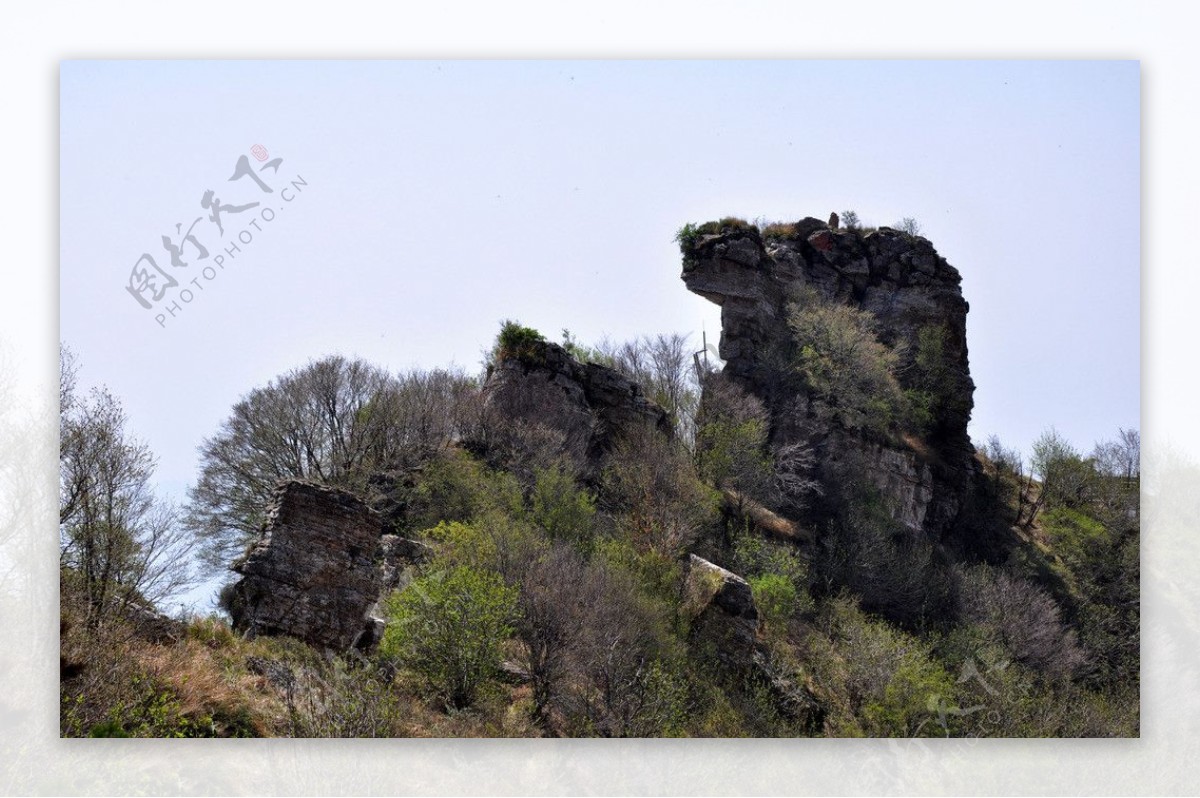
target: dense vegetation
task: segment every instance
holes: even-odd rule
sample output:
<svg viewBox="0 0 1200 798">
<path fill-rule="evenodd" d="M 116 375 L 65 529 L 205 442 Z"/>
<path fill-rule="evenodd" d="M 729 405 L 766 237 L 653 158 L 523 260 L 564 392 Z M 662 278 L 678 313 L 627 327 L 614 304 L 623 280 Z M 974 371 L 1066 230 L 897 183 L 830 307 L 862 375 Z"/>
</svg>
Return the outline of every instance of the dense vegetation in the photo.
<svg viewBox="0 0 1200 798">
<path fill-rule="evenodd" d="M 367 363 L 334 356 L 310 363 L 249 392 L 201 449 L 202 467 L 183 521 L 149 494 L 154 458 L 128 435 L 119 403 L 103 391 L 84 401 L 74 396 L 74 361 L 64 353 L 62 488 L 62 734 L 73 736 L 593 736 L 1118 736 L 1138 732 L 1139 439 L 1127 429 L 1085 455 L 1049 430 L 1026 460 L 993 437 L 977 454 L 984 476 L 976 503 L 963 517 L 980 549 L 958 551 L 901 533 L 875 490 L 851 469 L 833 485 L 812 478 L 813 452 L 803 446 L 773 447 L 763 404 L 720 375 L 697 369 L 681 335 L 585 348 L 563 331 L 567 351 L 627 373 L 670 413 L 677 435 L 632 434 L 621 440 L 594 474 L 564 455 L 562 431 L 500 417 L 480 399 L 480 380 L 452 371 L 391 373 Z M 387 602 L 389 621 L 382 643 L 372 654 L 319 652 L 289 638 L 242 639 L 220 614 L 185 619 L 170 635 L 147 633 L 148 609 L 189 582 L 190 546 L 203 546 L 208 564 L 225 568 L 259 526 L 274 482 L 293 476 L 345 487 L 367 497 L 400 534 L 426 542 L 434 553 Z M 796 376 L 847 429 L 870 428 L 880 435 L 930 429 L 947 397 L 935 368 L 939 331 L 924 331 L 904 390 L 896 377 L 896 353 L 878 343 L 869 317 L 801 294 L 792 309 Z M 693 552 L 748 579 L 760 614 L 764 669 L 751 673 L 726 667 L 693 636 L 681 600 L 684 557 Z M 806 545 L 763 531 L 817 502 L 832 509 Z M 491 357 L 531 357 L 542 335 L 506 321 Z M 780 700 L 780 682 L 804 697 L 803 707 Z"/>
</svg>

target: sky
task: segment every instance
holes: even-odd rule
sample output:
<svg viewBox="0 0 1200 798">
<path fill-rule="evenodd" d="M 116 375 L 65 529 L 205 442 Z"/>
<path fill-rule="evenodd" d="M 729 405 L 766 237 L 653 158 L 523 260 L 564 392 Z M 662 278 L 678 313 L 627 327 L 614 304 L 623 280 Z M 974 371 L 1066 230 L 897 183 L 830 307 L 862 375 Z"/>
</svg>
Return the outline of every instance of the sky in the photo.
<svg viewBox="0 0 1200 798">
<path fill-rule="evenodd" d="M 104 384 L 125 403 L 131 430 L 158 454 L 160 492 L 181 501 L 198 470 L 197 448 L 248 390 L 331 352 L 358 356 L 393 370 L 455 364 L 474 372 L 504 319 L 516 319 L 556 339 L 565 327 L 582 343 L 662 332 L 717 335 L 720 309 L 684 289 L 674 234 L 683 224 L 728 216 L 786 221 L 851 209 L 872 226 L 914 216 L 936 248 L 962 274 L 975 405 L 970 431 L 978 444 L 992 434 L 1025 451 L 1051 425 L 1085 452 L 1121 428 L 1140 427 L 1139 65 L 1132 61 L 617 61 L 613 62 L 429 61 L 65 61 L 60 69 L 60 332 L 81 363 L 80 385 Z M 178 282 L 155 302 L 153 283 L 139 301 L 128 288 L 134 268 L 159 276 L 142 254 Z M 224 210 L 220 234 L 201 202 L 209 189 Z M 173 267 L 162 237 L 170 236 L 186 266 Z M 183 239 L 190 228 L 209 258 Z"/>
</svg>

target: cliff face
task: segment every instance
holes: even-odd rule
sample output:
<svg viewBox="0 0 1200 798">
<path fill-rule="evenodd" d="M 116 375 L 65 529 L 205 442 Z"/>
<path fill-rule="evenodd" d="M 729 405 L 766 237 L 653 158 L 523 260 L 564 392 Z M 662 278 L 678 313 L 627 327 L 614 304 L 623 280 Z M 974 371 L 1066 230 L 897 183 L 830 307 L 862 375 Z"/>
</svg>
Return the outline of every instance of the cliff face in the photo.
<svg viewBox="0 0 1200 798">
<path fill-rule="evenodd" d="M 386 533 L 381 518 L 349 492 L 299 481 L 281 483 L 261 533 L 244 558 L 233 567 L 243 578 L 234 585 L 230 610 L 235 629 L 255 635 L 291 635 L 314 645 L 342 651 L 354 647 L 367 648 L 378 641 L 383 625 L 377 614 L 378 601 L 401 582 L 404 566 L 425 557 L 425 545 Z"/>
<path fill-rule="evenodd" d="M 773 443 L 808 442 L 817 448 L 822 475 L 829 481 L 847 459 L 859 463 L 890 505 L 893 515 L 907 526 L 939 535 L 947 531 L 962 507 L 971 486 L 976 467 L 967 429 L 974 386 L 969 373 L 965 324 L 968 305 L 961 293 L 959 273 L 938 254 L 928 240 L 886 228 L 867 234 L 837 230 L 809 217 L 765 240 L 755 228 L 741 224 L 709 223 L 683 243 L 684 264 L 682 277 L 689 290 L 722 306 L 721 352 L 727 377 L 764 401 L 771 414 Z M 902 388 L 913 388 L 914 362 L 920 351 L 929 356 L 931 335 L 936 338 L 935 363 L 923 363 L 940 374 L 942 396 L 931 426 L 919 435 L 870 436 L 822 419 L 815 399 L 794 378 L 795 349 L 788 321 L 788 305 L 806 288 L 821 298 L 869 312 L 874 317 L 879 341 L 899 355 L 895 373 Z"/>
</svg>

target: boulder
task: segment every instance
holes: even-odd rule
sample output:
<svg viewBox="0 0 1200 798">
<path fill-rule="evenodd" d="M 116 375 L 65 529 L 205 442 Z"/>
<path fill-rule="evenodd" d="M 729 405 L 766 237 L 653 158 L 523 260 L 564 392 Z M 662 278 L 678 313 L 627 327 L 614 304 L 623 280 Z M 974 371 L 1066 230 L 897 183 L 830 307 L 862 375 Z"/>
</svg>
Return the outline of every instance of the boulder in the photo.
<svg viewBox="0 0 1200 798">
<path fill-rule="evenodd" d="M 681 611 L 691 624 L 690 638 L 693 644 L 711 650 L 719 660 L 731 667 L 748 667 L 753 665 L 759 648 L 757 636 L 760 620 L 750 586 L 743 578 L 692 553 L 688 560 Z"/>
<path fill-rule="evenodd" d="M 261 532 L 244 557 L 232 567 L 243 577 L 233 587 L 229 608 L 235 629 L 251 635 L 290 635 L 313 645 L 341 651 L 372 646 L 381 637 L 382 621 L 378 616 L 379 601 L 402 581 L 406 565 L 420 561 L 428 553 L 423 544 L 385 533 L 383 520 L 354 495 L 346 491 L 302 481 L 287 481 L 279 485 Z"/>
</svg>

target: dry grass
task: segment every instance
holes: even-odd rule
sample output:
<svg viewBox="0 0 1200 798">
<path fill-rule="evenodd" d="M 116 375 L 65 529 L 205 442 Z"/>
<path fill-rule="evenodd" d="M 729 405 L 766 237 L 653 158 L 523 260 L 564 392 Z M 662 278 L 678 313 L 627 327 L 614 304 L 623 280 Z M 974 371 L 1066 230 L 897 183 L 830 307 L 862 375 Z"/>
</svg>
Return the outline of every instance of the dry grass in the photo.
<svg viewBox="0 0 1200 798">
<path fill-rule="evenodd" d="M 269 685 L 264 677 L 251 673 L 234 658 L 220 655 L 237 649 L 236 645 L 219 650 L 194 639 L 188 639 L 176 645 L 139 647 L 135 653 L 136 658 L 158 683 L 170 690 L 177 699 L 181 716 L 194 719 L 209 719 L 214 736 L 271 736 L 281 729 L 286 719 L 286 710 L 276 691 Z"/>
<path fill-rule="evenodd" d="M 763 238 L 770 239 L 786 239 L 796 236 L 796 225 L 793 223 L 773 222 L 769 223 L 762 227 L 761 232 Z"/>
</svg>

